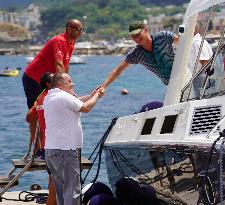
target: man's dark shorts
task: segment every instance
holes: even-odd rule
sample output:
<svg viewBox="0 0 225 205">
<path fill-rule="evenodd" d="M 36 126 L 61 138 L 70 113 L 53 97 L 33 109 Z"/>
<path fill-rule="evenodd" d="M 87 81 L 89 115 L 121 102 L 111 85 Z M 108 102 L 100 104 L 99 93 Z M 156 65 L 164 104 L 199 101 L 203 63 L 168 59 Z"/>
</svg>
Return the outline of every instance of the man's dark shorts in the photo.
<svg viewBox="0 0 225 205">
<path fill-rule="evenodd" d="M 44 90 L 40 87 L 42 86 L 37 82 L 29 77 L 24 73 L 22 79 L 24 90 L 27 100 L 27 105 L 29 109 L 32 107 L 37 98 L 41 93 Z"/>
</svg>

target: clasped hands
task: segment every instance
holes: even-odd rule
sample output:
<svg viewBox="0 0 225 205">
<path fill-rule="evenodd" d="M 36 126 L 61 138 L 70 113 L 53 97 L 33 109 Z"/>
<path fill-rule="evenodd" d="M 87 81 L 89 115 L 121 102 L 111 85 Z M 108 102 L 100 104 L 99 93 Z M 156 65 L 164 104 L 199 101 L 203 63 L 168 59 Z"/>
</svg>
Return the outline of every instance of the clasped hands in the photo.
<svg viewBox="0 0 225 205">
<path fill-rule="evenodd" d="M 97 92 L 100 98 L 105 95 L 105 88 L 101 85 L 97 87 L 96 87 L 91 94 L 92 96 L 96 94 Z"/>
</svg>

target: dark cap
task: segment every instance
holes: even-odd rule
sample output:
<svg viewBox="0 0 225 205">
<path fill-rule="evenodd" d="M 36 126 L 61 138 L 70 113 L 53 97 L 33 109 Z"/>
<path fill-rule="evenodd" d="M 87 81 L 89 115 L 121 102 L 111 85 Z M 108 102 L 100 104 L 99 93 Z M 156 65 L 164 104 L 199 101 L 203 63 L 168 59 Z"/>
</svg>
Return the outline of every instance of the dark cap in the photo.
<svg viewBox="0 0 225 205">
<path fill-rule="evenodd" d="M 136 22 L 129 25 L 129 35 L 135 35 L 139 33 L 139 31 L 140 33 L 142 29 L 146 27 L 144 23 L 142 22 Z"/>
</svg>

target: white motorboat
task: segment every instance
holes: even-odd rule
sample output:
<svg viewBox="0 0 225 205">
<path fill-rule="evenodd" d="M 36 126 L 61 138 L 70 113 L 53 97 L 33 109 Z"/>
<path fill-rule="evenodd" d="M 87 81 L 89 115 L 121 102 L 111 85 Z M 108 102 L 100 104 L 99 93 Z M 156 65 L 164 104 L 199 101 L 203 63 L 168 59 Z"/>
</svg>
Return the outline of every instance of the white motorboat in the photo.
<svg viewBox="0 0 225 205">
<path fill-rule="evenodd" d="M 29 63 L 27 64 L 31 63 L 34 58 L 34 56 L 26 56 L 25 59 L 26 63 Z"/>
<path fill-rule="evenodd" d="M 72 57 L 71 55 L 70 64 L 85 64 L 86 63 L 86 59 L 84 57 L 80 56 L 73 55 Z"/>
<path fill-rule="evenodd" d="M 200 71 L 193 73 L 193 77 L 187 85 L 183 85 L 188 66 L 188 61 L 190 54 L 190 48 L 197 19 L 199 13 L 221 3 L 225 2 L 224 0 L 191 0 L 186 11 L 183 24 L 184 31 L 181 35 L 177 49 L 170 80 L 167 91 L 163 107 L 144 112 L 118 118 L 119 119 L 113 121 L 104 144 L 108 176 L 110 184 L 114 189 L 115 182 L 120 178 L 126 176 L 131 176 L 136 178 L 143 184 L 149 184 L 154 188 L 157 194 L 158 198 L 169 204 L 181 204 L 185 205 L 204 204 L 224 204 L 224 177 L 225 171 L 224 160 L 225 148 L 224 143 L 225 131 L 225 73 L 223 64 L 225 47 L 223 30 L 220 40 L 214 54 L 207 64 L 202 67 Z M 193 83 L 197 80 L 200 80 L 200 86 Z M 208 16 L 210 20 L 211 12 Z M 199 92 L 195 92 L 196 88 Z"/>
</svg>

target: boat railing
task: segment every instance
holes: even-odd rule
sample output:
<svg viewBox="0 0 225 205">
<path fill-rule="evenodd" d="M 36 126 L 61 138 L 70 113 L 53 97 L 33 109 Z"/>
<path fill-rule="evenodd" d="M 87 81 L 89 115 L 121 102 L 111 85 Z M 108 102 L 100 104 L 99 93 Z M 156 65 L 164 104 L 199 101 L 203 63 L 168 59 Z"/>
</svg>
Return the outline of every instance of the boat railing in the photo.
<svg viewBox="0 0 225 205">
<path fill-rule="evenodd" d="M 12 178 L 6 186 L 1 190 L 0 195 L 0 199 L 4 193 L 12 186 L 13 186 L 16 181 L 30 168 L 34 161 L 36 150 L 40 136 L 38 133 L 39 133 L 39 126 L 37 126 L 34 140 L 33 144 L 34 146 L 30 160 L 25 161 L 27 162 L 23 168 L 19 173 L 12 177 Z M 31 150 L 32 145 L 30 143 L 27 154 L 25 155 L 26 157 L 27 158 L 23 160 L 25 160 L 27 159 L 29 154 Z M 16 171 L 16 167 L 15 167 L 8 173 L 8 177 L 9 176 L 15 172 Z"/>
<path fill-rule="evenodd" d="M 225 122 L 225 114 L 219 121 L 211 130 L 207 135 L 206 138 L 209 138 L 211 135 L 215 133 L 220 125 Z"/>
<path fill-rule="evenodd" d="M 217 49 L 213 55 L 207 63 L 194 75 L 193 79 L 188 82 L 186 86 L 182 89 L 181 93 L 181 97 L 180 101 L 182 102 L 191 100 L 209 98 L 214 96 L 221 95 L 225 94 L 225 67 L 224 63 L 225 57 L 225 43 L 220 44 Z"/>
</svg>

